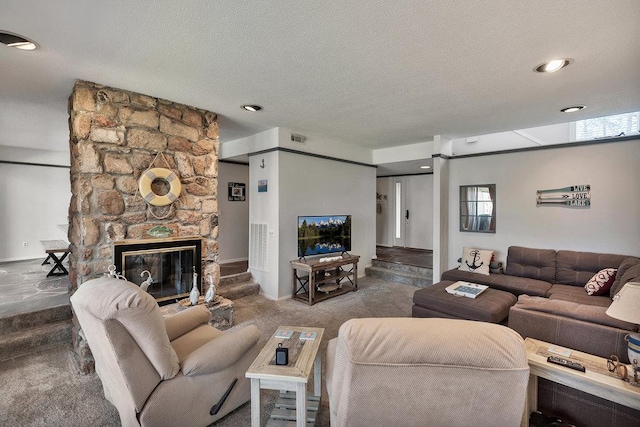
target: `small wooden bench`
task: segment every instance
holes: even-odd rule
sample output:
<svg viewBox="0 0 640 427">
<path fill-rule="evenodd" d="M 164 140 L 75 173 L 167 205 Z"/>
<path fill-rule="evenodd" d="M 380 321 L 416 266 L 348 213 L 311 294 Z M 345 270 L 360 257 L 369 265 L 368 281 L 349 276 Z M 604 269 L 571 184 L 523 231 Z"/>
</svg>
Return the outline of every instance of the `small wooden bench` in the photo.
<svg viewBox="0 0 640 427">
<path fill-rule="evenodd" d="M 43 261 L 42 265 L 49 264 L 49 260 L 54 260 L 54 265 L 47 275 L 47 277 L 54 276 L 61 276 L 69 274 L 66 268 L 61 264 L 63 262 L 70 252 L 69 243 L 63 240 L 41 240 L 40 242 L 47 254 L 47 258 Z M 56 256 L 57 253 L 62 253 L 61 257 Z"/>
</svg>

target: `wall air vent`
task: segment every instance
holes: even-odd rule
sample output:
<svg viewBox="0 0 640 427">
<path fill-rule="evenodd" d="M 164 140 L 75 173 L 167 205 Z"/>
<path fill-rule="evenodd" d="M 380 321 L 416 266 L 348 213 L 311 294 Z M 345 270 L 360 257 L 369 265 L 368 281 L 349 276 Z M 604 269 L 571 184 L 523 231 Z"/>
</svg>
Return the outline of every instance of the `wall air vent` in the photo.
<svg viewBox="0 0 640 427">
<path fill-rule="evenodd" d="M 264 271 L 267 271 L 267 224 L 250 223 L 249 250 L 249 267 Z"/>
<path fill-rule="evenodd" d="M 297 143 L 304 144 L 307 138 L 301 135 L 291 134 L 291 141 Z"/>
</svg>

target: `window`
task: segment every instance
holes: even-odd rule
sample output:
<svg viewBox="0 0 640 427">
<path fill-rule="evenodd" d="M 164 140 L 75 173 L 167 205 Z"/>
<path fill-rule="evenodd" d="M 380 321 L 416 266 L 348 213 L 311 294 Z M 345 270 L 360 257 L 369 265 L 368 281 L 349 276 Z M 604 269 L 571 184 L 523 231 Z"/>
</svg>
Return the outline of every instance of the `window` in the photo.
<svg viewBox="0 0 640 427">
<path fill-rule="evenodd" d="M 629 113 L 602 117 L 577 121 L 575 123 L 575 139 L 578 141 L 618 136 L 622 133 L 627 136 L 634 134 L 638 134 L 639 130 L 639 122 L 640 112 L 633 112 Z"/>
</svg>

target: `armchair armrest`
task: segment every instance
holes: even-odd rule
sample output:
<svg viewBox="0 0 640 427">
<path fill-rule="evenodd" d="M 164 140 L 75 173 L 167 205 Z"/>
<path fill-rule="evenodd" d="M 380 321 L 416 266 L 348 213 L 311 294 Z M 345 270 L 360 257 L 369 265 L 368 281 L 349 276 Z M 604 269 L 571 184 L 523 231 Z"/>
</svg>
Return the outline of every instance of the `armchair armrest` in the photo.
<svg viewBox="0 0 640 427">
<path fill-rule="evenodd" d="M 202 324 L 206 324 L 211 318 L 211 314 L 205 305 L 198 305 L 187 309 L 170 316 L 164 318 L 166 330 L 170 341 L 172 341 L 197 327 Z"/>
<path fill-rule="evenodd" d="M 185 376 L 192 376 L 215 373 L 221 371 L 234 364 L 246 354 L 258 341 L 260 337 L 260 333 L 258 329 L 255 325 L 250 325 L 237 332 L 226 334 L 207 343 L 191 353 L 183 360 L 182 367 L 182 371 Z"/>
</svg>

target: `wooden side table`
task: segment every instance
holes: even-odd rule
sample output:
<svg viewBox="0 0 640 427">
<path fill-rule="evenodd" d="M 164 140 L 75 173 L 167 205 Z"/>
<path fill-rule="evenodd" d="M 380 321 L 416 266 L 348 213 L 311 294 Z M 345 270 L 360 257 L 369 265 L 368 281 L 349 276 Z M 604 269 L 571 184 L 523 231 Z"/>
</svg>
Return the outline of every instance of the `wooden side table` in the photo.
<svg viewBox="0 0 640 427">
<path fill-rule="evenodd" d="M 295 418 L 297 427 L 303 427 L 307 425 L 307 384 L 312 368 L 314 373 L 314 395 L 318 408 L 321 394 L 321 355 L 318 351 L 324 330 L 323 328 L 280 326 L 277 331 L 286 330 L 295 332 L 290 339 L 275 338 L 275 333 L 267 343 L 246 372 L 246 377 L 251 379 L 251 427 L 260 427 L 261 412 L 260 389 L 267 389 L 296 392 L 296 403 Z M 280 342 L 285 347 L 289 348 L 289 364 L 285 366 L 275 365 L 275 351 Z M 316 332 L 315 340 L 299 340 L 300 332 Z"/>
<path fill-rule="evenodd" d="M 526 337 L 525 342 L 527 353 L 527 357 L 530 368 L 530 376 L 527 395 L 527 402 L 521 425 L 526 426 L 530 412 L 537 410 L 538 376 L 558 383 L 605 399 L 640 411 L 640 387 L 634 386 L 618 378 L 614 373 L 610 373 L 607 369 L 607 359 L 570 349 L 571 353 L 569 357 L 562 356 L 548 351 L 550 346 L 559 347 L 546 342 Z M 581 363 L 586 369 L 586 373 L 567 368 L 547 362 L 547 356 L 555 356 Z M 628 371 L 631 372 L 630 365 Z"/>
</svg>

